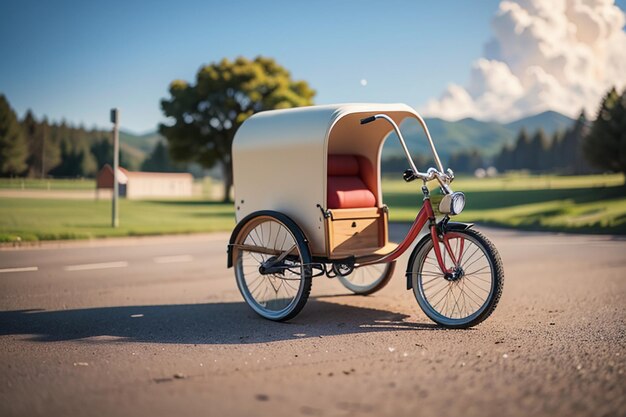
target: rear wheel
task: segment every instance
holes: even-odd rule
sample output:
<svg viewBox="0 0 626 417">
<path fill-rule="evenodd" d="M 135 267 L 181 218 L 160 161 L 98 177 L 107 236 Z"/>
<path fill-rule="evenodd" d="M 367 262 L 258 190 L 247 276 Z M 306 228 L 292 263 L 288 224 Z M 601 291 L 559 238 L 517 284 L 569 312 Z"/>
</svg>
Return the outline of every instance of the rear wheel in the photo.
<svg viewBox="0 0 626 417">
<path fill-rule="evenodd" d="M 288 219 L 269 214 L 253 217 L 242 227 L 233 245 L 233 257 L 237 284 L 242 295 L 249 306 L 257 313 L 267 319 L 278 321 L 288 320 L 296 316 L 305 305 L 311 289 L 312 275 L 309 250 L 299 229 Z"/>
<path fill-rule="evenodd" d="M 466 328 L 474 326 L 486 319 L 494 310 L 501 296 L 504 277 L 502 262 L 496 248 L 486 237 L 473 229 L 445 233 L 444 242 L 438 242 L 446 269 L 442 271 L 437 261 L 433 240 L 427 240 L 409 262 L 408 271 L 411 275 L 413 290 L 418 303 L 426 315 L 438 324 L 452 328 Z"/>
<path fill-rule="evenodd" d="M 356 266 L 350 274 L 344 276 L 338 273 L 337 278 L 344 286 L 355 294 L 364 295 L 368 295 L 377 292 L 386 286 L 393 275 L 397 262 L 393 262 L 361 266 Z"/>
</svg>

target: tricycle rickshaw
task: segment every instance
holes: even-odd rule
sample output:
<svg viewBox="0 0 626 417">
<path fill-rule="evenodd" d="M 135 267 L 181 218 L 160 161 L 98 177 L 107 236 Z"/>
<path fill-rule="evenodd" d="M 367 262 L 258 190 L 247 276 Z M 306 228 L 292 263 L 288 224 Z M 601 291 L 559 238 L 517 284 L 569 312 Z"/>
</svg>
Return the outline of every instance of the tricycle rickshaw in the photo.
<svg viewBox="0 0 626 417">
<path fill-rule="evenodd" d="M 449 221 L 451 216 L 461 213 L 465 204 L 465 194 L 451 190 L 453 171 L 444 170 L 424 121 L 412 108 L 402 104 L 343 104 L 268 111 L 257 113 L 244 122 L 236 133 L 232 150 L 237 225 L 232 233 L 228 247 L 228 267 L 234 267 L 237 284 L 245 300 L 254 311 L 267 319 L 279 321 L 291 319 L 299 313 L 308 299 L 313 277 L 324 275 L 338 278 L 345 287 L 357 294 L 370 294 L 381 289 L 392 277 L 396 260 L 422 235 L 412 252 L 406 269 L 407 289 L 412 289 L 420 306 L 427 316 L 438 324 L 452 328 L 466 328 L 480 323 L 492 313 L 501 295 L 504 276 L 501 259 L 492 243 L 468 224 Z M 423 204 L 405 239 L 397 245 L 388 241 L 388 208 L 383 204 L 380 175 L 380 161 L 383 142 L 395 132 L 410 165 L 403 176 L 407 182 L 422 181 Z M 437 167 L 421 172 L 416 168 L 398 125 L 407 118 L 416 118 L 427 137 Z M 437 180 L 439 201 L 435 202 L 426 184 Z"/>
</svg>

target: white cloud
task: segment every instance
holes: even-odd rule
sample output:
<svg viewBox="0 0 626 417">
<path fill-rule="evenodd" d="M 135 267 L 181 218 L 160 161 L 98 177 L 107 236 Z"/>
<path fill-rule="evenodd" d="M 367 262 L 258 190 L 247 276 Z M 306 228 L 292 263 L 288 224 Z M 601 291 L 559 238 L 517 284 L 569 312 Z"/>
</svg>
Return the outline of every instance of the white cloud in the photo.
<svg viewBox="0 0 626 417">
<path fill-rule="evenodd" d="M 626 34 L 623 30 L 626 18 L 623 12 L 610 0 L 503 0 L 492 22 L 494 37 L 485 45 L 485 56 L 474 62 L 467 85 L 450 84 L 439 99 L 429 101 L 422 110 L 425 114 L 454 120 L 465 117 L 472 117 L 480 119 L 508 121 L 547 110 L 554 110 L 573 117 L 583 108 L 590 114 L 595 114 L 599 102 L 604 93 L 613 85 L 620 89 L 626 87 Z"/>
</svg>

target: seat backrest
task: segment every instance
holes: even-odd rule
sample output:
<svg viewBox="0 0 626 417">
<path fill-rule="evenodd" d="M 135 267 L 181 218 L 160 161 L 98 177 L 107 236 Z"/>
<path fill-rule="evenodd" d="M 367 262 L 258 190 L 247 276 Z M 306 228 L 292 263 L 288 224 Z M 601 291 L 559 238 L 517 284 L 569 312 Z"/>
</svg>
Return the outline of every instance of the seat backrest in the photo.
<svg viewBox="0 0 626 417">
<path fill-rule="evenodd" d="M 327 167 L 328 176 L 327 189 L 327 204 L 330 209 L 376 207 L 376 199 L 374 194 L 370 188 L 366 185 L 368 181 L 367 174 L 371 175 L 372 170 L 369 167 L 369 161 L 363 157 L 354 155 L 329 155 Z"/>
<path fill-rule="evenodd" d="M 359 161 L 355 155 L 328 155 L 328 165 L 327 170 L 328 176 L 360 176 L 360 172 Z"/>
</svg>

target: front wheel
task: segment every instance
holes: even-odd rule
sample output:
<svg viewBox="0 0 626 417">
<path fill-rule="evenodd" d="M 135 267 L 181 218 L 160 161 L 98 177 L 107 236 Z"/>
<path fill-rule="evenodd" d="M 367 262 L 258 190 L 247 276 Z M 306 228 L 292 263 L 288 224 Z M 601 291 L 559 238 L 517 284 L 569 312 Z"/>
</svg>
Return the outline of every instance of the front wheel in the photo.
<svg viewBox="0 0 626 417">
<path fill-rule="evenodd" d="M 430 319 L 443 326 L 451 328 L 466 328 L 474 326 L 486 319 L 494 310 L 502 294 L 504 275 L 502 261 L 494 245 L 483 234 L 471 229 L 449 232 L 445 234 L 442 242 L 438 242 L 446 270 L 441 269 L 437 260 L 432 239 L 427 240 L 410 259 L 407 271 L 411 274 L 413 291 L 420 307 Z"/>
</svg>

